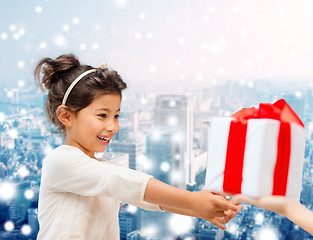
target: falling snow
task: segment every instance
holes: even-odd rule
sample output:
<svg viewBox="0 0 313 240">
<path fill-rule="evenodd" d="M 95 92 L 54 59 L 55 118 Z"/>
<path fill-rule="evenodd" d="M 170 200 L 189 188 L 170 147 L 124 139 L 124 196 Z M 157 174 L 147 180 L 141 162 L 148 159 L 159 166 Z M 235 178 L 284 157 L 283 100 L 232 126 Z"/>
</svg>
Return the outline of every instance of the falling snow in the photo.
<svg viewBox="0 0 313 240">
<path fill-rule="evenodd" d="M 32 71 L 39 58 L 46 56 L 56 56 L 61 53 L 72 52 L 95 65 L 105 60 L 111 61 L 122 73 L 126 72 L 130 82 L 161 83 L 176 82 L 203 84 L 204 87 L 217 85 L 222 81 L 233 80 L 252 91 L 258 87 L 256 79 L 274 80 L 279 79 L 303 79 L 308 82 L 313 80 L 312 64 L 313 60 L 313 32 L 312 28 L 313 16 L 309 10 L 313 8 L 313 1 L 305 1 L 301 4 L 289 0 L 282 4 L 275 4 L 271 1 L 262 1 L 257 4 L 252 1 L 205 1 L 193 3 L 192 9 L 187 1 L 174 1 L 170 4 L 166 1 L 159 1 L 153 4 L 142 1 L 132 3 L 128 0 L 102 1 L 90 1 L 89 7 L 79 8 L 68 3 L 48 0 L 31 1 L 20 2 L 19 9 L 28 9 L 29 13 L 4 15 L 2 10 L 0 38 L 0 67 L 1 75 L 0 84 L 10 85 L 22 92 L 33 84 Z M 6 201 L 14 198 L 16 191 L 15 185 L 10 182 L 0 182 L 0 198 Z M 6 128 L 7 147 L 12 152 L 15 148 L 15 142 L 22 135 L 15 127 Z M 256 233 L 259 239 L 277 239 L 277 230 L 269 228 Z M 27 178 L 31 172 L 27 165 L 20 165 L 15 167 L 19 178 Z M 10 104 L 14 104 L 17 91 L 10 88 L 3 92 L 4 98 L 9 99 Z M 141 232 L 152 236 L 158 232 L 158 228 L 154 226 L 146 226 Z M 175 224 L 170 223 L 173 232 L 192 227 L 190 221 L 184 218 L 182 224 L 190 223 L 179 229 L 175 229 Z M 8 219 L 2 227 L 7 231 L 15 231 L 16 226 Z M 29 235 L 33 232 L 29 225 L 18 226 L 23 235 Z M 31 200 L 35 194 L 31 188 L 24 191 L 24 198 Z M 298 98 L 304 97 L 305 92 L 295 89 L 293 95 Z M 235 234 L 240 226 L 233 224 L 228 227 L 230 232 Z M 160 164 L 161 171 L 168 172 L 170 167 L 166 162 Z M 149 99 L 145 97 L 139 100 L 141 105 L 149 107 Z M 0 123 L 4 122 L 10 117 L 0 111 Z M 10 6 L 10 1 L 1 1 L 1 9 L 6 9 L 6 5 Z M 142 157 L 141 161 L 152 168 L 150 160 Z M 264 215 L 255 216 L 255 221 L 262 223 Z M 18 112 L 21 116 L 27 115 L 27 110 L 20 108 Z M 177 119 L 171 118 L 168 124 L 173 125 L 177 124 Z M 47 154 L 52 148 L 49 144 L 42 154 Z M 226 110 L 221 115 L 228 116 L 232 113 Z M 129 207 L 128 212 L 134 212 L 138 209 Z M 101 9 L 101 14 L 96 14 L 95 9 Z M 147 85 L 138 83 L 139 87 Z M 182 156 L 176 155 L 177 160 Z M 61 14 L 63 10 L 67 14 Z M 154 137 L 158 138 L 158 132 Z M 176 178 L 181 177 L 177 173 Z"/>
<path fill-rule="evenodd" d="M 35 12 L 39 14 L 40 13 L 41 13 L 43 9 L 42 8 L 41 6 L 36 6 L 35 8 Z"/>
<path fill-rule="evenodd" d="M 178 81 L 177 71 L 186 76 L 193 76 L 193 69 L 199 69 L 204 79 L 215 78 L 219 81 L 223 79 L 232 79 L 237 80 L 243 77 L 252 79 L 256 76 L 271 79 L 275 77 L 293 76 L 297 78 L 312 78 L 311 66 L 307 63 L 312 62 L 313 50 L 311 43 L 313 39 L 313 33 L 309 24 L 313 19 L 304 4 L 297 6 L 293 3 L 269 7 L 270 3 L 264 2 L 257 6 L 251 2 L 241 1 L 225 3 L 215 1 L 208 3 L 198 3 L 194 5 L 192 10 L 187 10 L 187 6 L 182 3 L 179 8 L 175 8 L 175 4 L 169 5 L 166 12 L 162 11 L 157 8 L 144 5 L 129 4 L 128 0 L 117 0 L 110 6 L 104 6 L 98 2 L 96 6 L 104 11 L 101 15 L 93 14 L 92 9 L 87 8 L 81 12 L 77 11 L 64 17 L 52 18 L 51 24 L 36 25 L 32 23 L 32 17 L 41 22 L 45 17 L 44 10 L 48 7 L 52 9 L 55 3 L 49 1 L 33 2 L 33 10 L 37 15 L 25 16 L 21 20 L 2 22 L 7 25 L 0 34 L 0 40 L 5 41 L 5 48 L 12 48 L 11 52 L 17 51 L 26 53 L 33 49 L 38 50 L 38 55 L 53 54 L 59 52 L 70 51 L 87 58 L 95 58 L 94 62 L 101 61 L 105 56 L 95 55 L 93 51 L 103 50 L 102 54 L 108 57 L 117 56 L 115 61 L 119 63 L 121 69 L 126 68 L 131 74 L 138 75 L 151 73 L 149 59 L 156 58 L 155 69 L 159 69 L 173 80 Z M 122 16 L 128 24 L 124 24 L 115 18 L 124 9 L 132 9 Z M 132 56 L 136 56 L 137 62 L 142 67 L 133 66 Z M 156 75 L 151 76 L 151 80 L 166 81 Z M 181 64 L 175 64 L 175 70 L 170 67 L 178 58 Z M 288 14 L 289 17 L 277 20 L 275 16 L 279 15 L 284 16 Z M 21 74 L 26 73 L 27 68 L 19 66 Z M 267 17 L 263 14 L 264 9 L 269 9 Z M 15 54 L 6 58 L 13 59 L 20 54 Z M 47 25 L 49 31 L 41 35 Z M 17 46 L 11 39 L 22 43 Z M 305 2 L 311 6 L 313 3 Z M 188 18 L 184 11 L 188 12 Z M 26 58 L 24 62 L 30 61 Z M 1 73 L 5 70 L 3 66 Z"/>
<path fill-rule="evenodd" d="M 14 230 L 15 226 L 13 222 L 12 221 L 8 221 L 4 223 L 4 229 L 9 232 Z"/>
</svg>

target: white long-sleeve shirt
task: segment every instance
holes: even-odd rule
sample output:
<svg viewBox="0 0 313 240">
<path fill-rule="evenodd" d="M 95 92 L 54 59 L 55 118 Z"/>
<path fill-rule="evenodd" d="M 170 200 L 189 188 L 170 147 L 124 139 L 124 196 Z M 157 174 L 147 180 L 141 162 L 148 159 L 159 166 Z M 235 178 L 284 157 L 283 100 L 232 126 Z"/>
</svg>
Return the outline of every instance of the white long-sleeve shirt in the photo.
<svg viewBox="0 0 313 240">
<path fill-rule="evenodd" d="M 89 157 L 79 149 L 75 147 L 67 145 L 63 145 L 50 152 L 43 162 L 38 211 L 38 216 L 40 227 L 37 240 L 57 240 L 61 239 L 100 240 L 107 239 L 112 240 L 119 239 L 119 231 L 118 210 L 121 201 L 134 205 L 147 210 L 158 211 L 162 211 L 158 205 L 151 204 L 144 201 L 144 195 L 147 184 L 149 180 L 152 176 L 115 164 L 109 161 L 100 161 Z"/>
</svg>

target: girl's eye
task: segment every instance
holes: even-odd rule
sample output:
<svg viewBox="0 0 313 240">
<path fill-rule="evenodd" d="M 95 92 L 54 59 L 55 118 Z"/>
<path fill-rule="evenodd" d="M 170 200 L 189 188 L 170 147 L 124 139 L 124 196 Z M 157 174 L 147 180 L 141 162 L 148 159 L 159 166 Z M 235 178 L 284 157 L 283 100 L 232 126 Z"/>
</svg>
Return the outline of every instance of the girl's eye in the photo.
<svg viewBox="0 0 313 240">
<path fill-rule="evenodd" d="M 106 116 L 106 114 L 99 114 L 98 116 L 102 118 L 105 118 Z"/>
<path fill-rule="evenodd" d="M 119 117 L 119 115 L 115 115 L 115 118 L 118 119 Z"/>
</svg>

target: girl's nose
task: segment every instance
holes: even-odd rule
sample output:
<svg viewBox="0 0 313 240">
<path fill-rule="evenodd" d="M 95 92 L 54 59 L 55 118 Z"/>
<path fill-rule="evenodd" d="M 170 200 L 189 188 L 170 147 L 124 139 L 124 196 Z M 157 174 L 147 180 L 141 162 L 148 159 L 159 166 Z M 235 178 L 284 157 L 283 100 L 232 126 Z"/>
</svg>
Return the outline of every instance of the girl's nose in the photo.
<svg viewBox="0 0 313 240">
<path fill-rule="evenodd" d="M 119 127 L 118 121 L 117 123 L 115 120 L 111 120 L 107 122 L 106 126 L 106 130 L 109 132 L 117 132 Z"/>
</svg>

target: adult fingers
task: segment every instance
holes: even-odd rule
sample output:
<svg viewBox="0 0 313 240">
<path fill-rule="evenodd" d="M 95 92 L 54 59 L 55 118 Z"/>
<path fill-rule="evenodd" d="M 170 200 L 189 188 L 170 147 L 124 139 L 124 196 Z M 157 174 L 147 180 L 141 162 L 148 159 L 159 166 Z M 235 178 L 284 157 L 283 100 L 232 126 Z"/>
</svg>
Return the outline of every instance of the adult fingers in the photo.
<svg viewBox="0 0 313 240">
<path fill-rule="evenodd" d="M 236 203 L 240 203 L 244 202 L 250 204 L 254 204 L 255 202 L 255 200 L 254 199 L 244 195 L 240 194 L 236 195 L 235 194 L 232 198 L 232 201 Z"/>
</svg>

